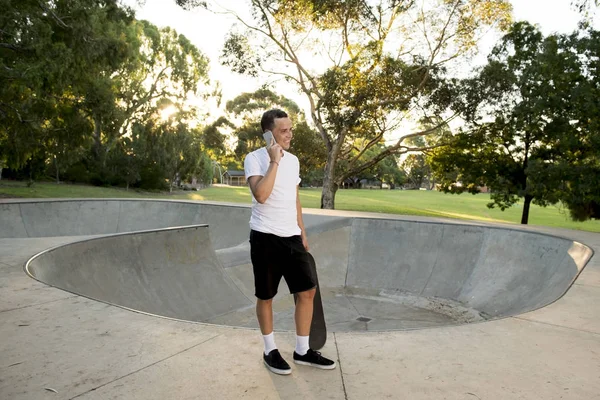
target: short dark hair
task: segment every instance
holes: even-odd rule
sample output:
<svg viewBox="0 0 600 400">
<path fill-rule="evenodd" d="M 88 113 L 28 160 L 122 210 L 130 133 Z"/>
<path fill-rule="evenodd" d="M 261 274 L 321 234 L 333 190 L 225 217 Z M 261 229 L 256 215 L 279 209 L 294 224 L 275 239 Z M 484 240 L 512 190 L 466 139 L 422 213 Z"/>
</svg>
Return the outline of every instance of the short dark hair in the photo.
<svg viewBox="0 0 600 400">
<path fill-rule="evenodd" d="M 288 114 L 282 110 L 278 109 L 272 109 L 267 111 L 262 115 L 261 122 L 261 128 L 263 132 L 266 132 L 267 130 L 272 131 L 275 123 L 275 119 L 288 117 Z"/>
</svg>

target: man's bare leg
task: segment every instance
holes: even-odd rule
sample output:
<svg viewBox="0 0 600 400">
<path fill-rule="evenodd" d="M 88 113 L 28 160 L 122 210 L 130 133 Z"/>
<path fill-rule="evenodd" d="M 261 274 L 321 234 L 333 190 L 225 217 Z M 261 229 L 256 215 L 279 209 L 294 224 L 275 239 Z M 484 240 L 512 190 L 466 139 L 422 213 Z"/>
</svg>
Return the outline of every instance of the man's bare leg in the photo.
<svg viewBox="0 0 600 400">
<path fill-rule="evenodd" d="M 306 291 L 297 293 L 298 298 L 295 309 L 295 318 L 296 332 L 298 336 L 309 336 L 312 319 L 313 311 L 314 297 L 316 293 L 316 288 L 314 288 Z"/>
<path fill-rule="evenodd" d="M 264 352 L 266 356 L 273 350 L 278 348 L 275 342 L 273 330 L 273 322 L 272 299 L 266 300 L 257 299 L 256 309 L 257 317 L 261 331 L 264 343 Z"/>
<path fill-rule="evenodd" d="M 312 320 L 314 299 L 316 293 L 316 289 L 312 289 L 304 292 L 297 293 L 297 299 L 295 311 L 296 337 L 296 345 L 295 352 L 300 355 L 305 355 L 309 349 L 309 337 Z"/>
<path fill-rule="evenodd" d="M 257 299 L 256 308 L 256 313 L 262 335 L 267 335 L 273 332 L 273 312 L 272 307 L 273 299 L 265 300 Z"/>
<path fill-rule="evenodd" d="M 296 329 L 296 348 L 293 357 L 296 364 L 307 365 L 322 369 L 332 370 L 336 368 L 336 362 L 324 357 L 318 352 L 310 349 L 309 342 L 309 337 L 313 311 L 314 297 L 316 293 L 316 289 L 312 289 L 304 292 L 297 293 L 298 297 L 296 305 L 295 315 Z"/>
<path fill-rule="evenodd" d="M 272 299 L 266 300 L 257 299 L 256 309 L 257 317 L 263 338 L 265 348 L 263 359 L 268 369 L 275 373 L 283 375 L 288 375 L 291 373 L 291 369 L 289 365 L 281 356 L 275 343 L 273 329 L 273 320 Z"/>
</svg>

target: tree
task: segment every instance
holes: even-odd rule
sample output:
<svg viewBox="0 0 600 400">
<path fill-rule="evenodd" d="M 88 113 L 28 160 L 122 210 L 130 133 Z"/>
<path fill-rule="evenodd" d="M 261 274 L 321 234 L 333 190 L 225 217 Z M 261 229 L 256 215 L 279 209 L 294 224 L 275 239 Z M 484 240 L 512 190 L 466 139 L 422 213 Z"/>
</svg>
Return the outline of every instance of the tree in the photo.
<svg viewBox="0 0 600 400">
<path fill-rule="evenodd" d="M 364 172 L 372 172 L 372 177 L 382 182 L 382 184 L 388 184 L 392 190 L 397 186 L 404 184 L 407 178 L 405 172 L 400 169 L 398 164 L 399 162 L 397 156 L 392 154 Z"/>
<path fill-rule="evenodd" d="M 597 63 L 600 58 L 600 32 L 592 29 L 581 32 L 576 32 L 563 38 L 562 48 L 567 49 L 573 53 L 570 57 L 576 59 L 579 63 L 585 79 L 580 79 L 569 86 L 569 81 L 566 85 L 570 92 L 568 107 L 562 111 L 566 113 L 573 136 L 559 141 L 557 148 L 556 167 L 551 171 L 556 174 L 550 180 L 563 182 L 559 194 L 560 200 L 565 204 L 574 220 L 583 221 L 591 218 L 600 219 L 600 136 L 600 70 Z"/>
<path fill-rule="evenodd" d="M 503 210 L 523 199 L 522 225 L 528 223 L 531 202 L 544 206 L 563 200 L 567 202 L 571 191 L 571 204 L 580 196 L 583 171 L 591 172 L 590 163 L 598 161 L 597 133 L 598 123 L 598 70 L 593 60 L 597 56 L 590 51 L 591 38 L 582 39 L 580 33 L 569 35 L 554 35 L 544 38 L 536 28 L 523 21 L 514 25 L 488 57 L 488 63 L 475 78 L 462 81 L 461 112 L 466 122 L 465 127 L 456 135 L 444 134 L 449 145 L 435 150 L 430 163 L 444 191 L 454 193 L 470 192 L 478 194 L 480 186 L 488 186 L 492 191 L 490 208 L 497 206 Z M 590 205 L 593 187 L 584 185 L 588 192 L 586 205 Z"/>
<path fill-rule="evenodd" d="M 308 125 L 307 121 L 299 114 L 299 119 L 294 126 L 293 137 L 290 148 L 290 152 L 294 154 L 298 157 L 300 164 L 300 175 L 303 185 L 318 186 L 322 185 L 324 168 L 327 157 L 326 149 L 322 145 L 322 141 L 318 133 Z"/>
<path fill-rule="evenodd" d="M 235 127 L 226 117 L 222 116 L 215 121 L 204 128 L 202 135 L 202 142 L 203 146 L 215 160 L 220 161 L 226 154 L 227 150 L 225 144 L 226 135 L 220 132 L 224 128 L 234 129 Z"/>
<path fill-rule="evenodd" d="M 25 168 L 31 177 L 45 162 L 58 182 L 65 172 L 68 179 L 91 181 L 97 184 L 134 184 L 144 180 L 141 172 L 145 171 L 132 149 L 132 126 L 154 118 L 159 110 L 170 107 L 182 117 L 181 126 L 188 126 L 190 121 L 198 119 L 198 111 L 183 105 L 190 94 L 203 94 L 203 88 L 207 83 L 208 60 L 189 40 L 170 28 L 159 28 L 145 21 L 136 21 L 133 12 L 115 0 L 28 0 L 20 1 L 0 0 L 0 8 L 4 11 L 0 16 L 0 160 L 11 169 Z M 157 171 L 153 176 L 157 177 L 163 172 Z"/>
<path fill-rule="evenodd" d="M 202 147 L 202 137 L 200 129 L 193 130 L 184 122 L 190 117 L 184 113 L 176 113 L 165 119 L 156 114 L 146 119 L 143 123 L 137 121 L 132 128 L 132 135 L 120 143 L 129 145 L 119 150 L 114 150 L 109 153 L 110 157 L 117 152 L 114 158 L 109 157 L 108 167 L 115 169 L 121 179 L 130 179 L 129 184 L 139 181 L 140 186 L 146 189 L 162 189 L 168 181 L 168 188 L 172 191 L 179 182 L 195 177 L 206 185 L 212 181 L 212 168 L 210 159 Z"/>
<path fill-rule="evenodd" d="M 424 182 L 427 182 L 429 189 L 433 189 L 435 185 L 430 164 L 430 159 L 433 151 L 444 144 L 443 137 L 451 134 L 449 126 L 442 121 L 439 117 L 424 117 L 419 122 L 419 130 L 431 130 L 431 134 L 424 136 L 416 136 L 408 139 L 407 143 L 414 147 L 425 148 L 430 148 L 434 150 L 409 154 L 402 163 L 402 167 L 406 175 L 406 180 L 410 183 L 412 187 L 417 189 L 421 188 Z"/>
<path fill-rule="evenodd" d="M 409 154 L 401 165 L 406 175 L 406 180 L 413 188 L 417 189 L 421 188 L 424 182 L 429 178 L 431 174 L 431 170 L 429 165 L 424 154 Z"/>
<path fill-rule="evenodd" d="M 321 208 L 334 208 L 336 191 L 345 178 L 356 175 L 391 155 L 416 150 L 403 142 L 411 136 L 426 135 L 429 131 L 419 131 L 397 136 L 392 144 L 383 146 L 390 135 L 397 132 L 400 123 L 406 116 L 421 111 L 440 113 L 450 98 L 443 85 L 444 65 L 473 50 L 480 33 L 492 26 L 508 27 L 511 7 L 508 1 L 454 0 L 438 0 L 424 3 L 412 1 L 332 1 L 252 0 L 251 5 L 253 21 L 245 20 L 233 11 L 224 11 L 235 16 L 246 30 L 232 32 L 225 43 L 222 62 L 233 70 L 253 76 L 264 74 L 274 77 L 282 77 L 296 86 L 308 102 L 312 121 L 320 135 L 327 152 L 321 200 Z M 362 157 L 370 148 L 379 150 L 370 160 Z M 355 152 L 356 139 L 360 139 L 361 147 Z M 316 55 L 324 67 L 312 62 Z M 346 161 L 343 168 L 338 167 L 339 161 Z"/>
<path fill-rule="evenodd" d="M 375 180 L 380 182 L 381 186 L 385 183 L 392 187 L 403 184 L 406 178 L 404 172 L 399 168 L 397 156 L 393 154 L 368 168 L 364 169 L 355 175 L 346 178 L 344 187 L 349 186 L 360 187 L 359 182 L 364 179 L 369 180 Z M 382 145 L 375 146 L 359 155 L 359 144 L 355 145 L 354 156 L 358 156 L 365 160 L 370 160 L 378 154 L 381 150 Z M 343 160 L 338 163 L 338 168 L 346 168 L 345 162 L 347 161 Z"/>
<path fill-rule="evenodd" d="M 74 107 L 70 104 L 61 102 L 56 105 L 56 113 L 47 123 L 46 129 L 49 133 L 45 138 L 44 148 L 46 156 L 50 159 L 56 182 L 59 183 L 61 174 L 65 172 L 70 166 L 80 161 L 85 155 L 91 144 L 89 133 L 92 131 L 91 122 L 81 111 L 78 107 Z"/>
<path fill-rule="evenodd" d="M 142 122 L 156 111 L 164 101 L 170 101 L 169 105 L 182 110 L 182 104 L 191 94 L 198 94 L 202 86 L 208 84 L 208 60 L 187 38 L 170 28 L 158 28 L 146 21 L 135 21 L 132 28 L 135 32 L 134 51 L 126 61 L 108 70 L 97 71 L 99 76 L 109 77 L 108 81 L 96 80 L 91 82 L 89 93 L 93 94 L 86 98 L 86 104 L 89 115 L 94 121 L 94 130 L 95 154 L 102 161 L 101 147 L 107 153 L 129 132 L 133 123 Z M 107 103 L 116 107 L 105 108 Z M 193 113 L 189 118 L 196 118 Z"/>
<path fill-rule="evenodd" d="M 99 78 L 95 71 L 110 64 L 117 65 L 127 57 L 130 36 L 127 28 L 133 19 L 133 13 L 128 8 L 120 8 L 116 0 L 58 0 L 54 1 L 34 0 L 13 1 L 9 0 L 0 0 L 0 69 L 0 156 L 10 168 L 20 168 L 38 153 L 47 153 L 56 161 L 57 171 L 62 168 L 57 162 L 66 163 L 65 146 L 77 148 L 82 142 L 82 137 L 89 133 L 90 126 L 81 123 L 82 100 L 85 95 L 87 83 Z"/>
</svg>

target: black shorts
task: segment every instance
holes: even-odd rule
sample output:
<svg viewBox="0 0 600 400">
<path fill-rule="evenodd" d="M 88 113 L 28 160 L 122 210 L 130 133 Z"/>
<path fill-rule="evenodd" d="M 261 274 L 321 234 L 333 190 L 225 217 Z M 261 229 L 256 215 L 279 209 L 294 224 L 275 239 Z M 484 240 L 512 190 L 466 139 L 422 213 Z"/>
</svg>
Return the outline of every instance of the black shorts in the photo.
<svg viewBox="0 0 600 400">
<path fill-rule="evenodd" d="M 283 237 L 251 230 L 250 236 L 251 258 L 253 266 L 255 285 L 255 294 L 257 298 L 264 300 L 272 299 L 277 293 L 280 281 L 283 275 L 291 293 L 302 292 L 316 287 L 316 278 L 311 267 L 309 255 L 303 245 L 301 236 Z"/>
</svg>

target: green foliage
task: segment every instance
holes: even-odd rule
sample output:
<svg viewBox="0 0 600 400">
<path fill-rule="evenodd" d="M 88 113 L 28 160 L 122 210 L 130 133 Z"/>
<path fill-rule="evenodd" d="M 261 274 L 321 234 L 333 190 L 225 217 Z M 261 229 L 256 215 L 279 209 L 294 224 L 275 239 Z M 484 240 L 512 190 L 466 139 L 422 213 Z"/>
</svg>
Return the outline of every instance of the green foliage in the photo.
<svg viewBox="0 0 600 400">
<path fill-rule="evenodd" d="M 432 166 L 443 190 L 450 193 L 478 192 L 480 186 L 489 186 L 493 192 L 489 206 L 504 210 L 524 198 L 522 223 L 527 223 L 530 202 L 543 206 L 563 201 L 571 208 L 573 217 L 579 219 L 593 216 L 594 204 L 600 204 L 598 181 L 599 144 L 597 139 L 599 107 L 597 59 L 598 55 L 597 32 L 577 32 L 571 35 L 554 35 L 544 38 L 538 30 L 527 23 L 522 22 L 514 25 L 509 32 L 493 50 L 486 65 L 476 77 L 463 83 L 462 111 L 468 127 L 454 136 L 445 134 L 450 145 L 436 150 L 432 158 Z"/>
<path fill-rule="evenodd" d="M 284 110 L 289 114 L 295 116 L 299 114 L 300 110 L 297 104 L 284 96 L 275 94 L 272 90 L 264 87 L 252 93 L 242 93 L 232 100 L 228 101 L 226 105 L 226 110 L 235 116 L 240 117 L 246 120 L 252 119 L 266 110 L 274 107 L 278 107 Z"/>
<path fill-rule="evenodd" d="M 259 72 L 257 66 L 262 61 L 260 57 L 254 53 L 249 43 L 247 36 L 234 32 L 230 32 L 226 38 L 220 60 L 222 64 L 229 67 L 232 71 L 253 77 L 257 77 Z"/>
<path fill-rule="evenodd" d="M 293 138 L 289 151 L 298 157 L 300 165 L 300 176 L 302 180 L 302 185 L 321 186 L 323 179 L 323 171 L 327 155 L 326 150 L 322 144 L 322 139 L 315 130 L 310 127 L 305 120 L 301 118 L 300 121 L 296 122 L 293 129 Z"/>
<path fill-rule="evenodd" d="M 0 158 L 4 159 L 10 168 L 19 168 L 37 153 L 43 152 L 45 143 L 52 142 L 57 152 L 70 139 L 75 140 L 74 147 L 80 144 L 82 135 L 89 133 L 90 126 L 80 122 L 86 83 L 95 77 L 98 66 L 117 65 L 126 58 L 128 37 L 124 32 L 133 19 L 131 11 L 119 7 L 116 1 L 106 0 L 85 1 L 79 0 L 48 1 L 28 0 L 20 1 L 2 0 L 0 22 L 0 114 L 2 118 L 0 126 Z"/>
<path fill-rule="evenodd" d="M 166 121 L 155 118 L 148 119 L 143 123 L 134 124 L 131 137 L 121 151 L 115 152 L 117 156 L 112 164 L 112 168 L 117 169 L 122 177 L 129 179 L 128 184 L 135 184 L 139 179 L 141 188 L 164 188 L 167 184 L 172 190 L 180 181 L 191 181 L 194 176 L 199 182 L 207 184 L 212 181 L 212 168 L 210 164 L 210 158 L 203 152 L 201 143 L 202 137 L 198 131 L 190 130 L 186 124 L 181 122 L 182 115 L 175 115 Z"/>
<path fill-rule="evenodd" d="M 406 179 L 405 173 L 399 168 L 397 156 L 391 154 L 379 162 L 374 164 L 369 168 L 361 170 L 358 174 L 346 177 L 346 183 L 351 182 L 355 184 L 361 180 L 365 179 L 378 181 L 389 184 L 393 188 L 398 185 L 402 185 Z M 356 143 L 351 152 L 352 160 L 358 160 L 355 162 L 366 162 L 373 159 L 376 155 L 380 153 L 382 145 L 375 146 L 364 152 L 360 151 L 360 141 L 358 138 Z M 337 169 L 348 169 L 348 163 L 345 159 L 337 163 Z M 347 175 L 343 171 L 341 174 Z"/>
<path fill-rule="evenodd" d="M 227 150 L 225 146 L 226 134 L 221 133 L 221 129 L 226 128 L 232 129 L 235 127 L 226 117 L 220 117 L 214 122 L 205 127 L 202 134 L 202 142 L 203 146 L 211 155 L 215 160 L 219 160 L 226 154 Z"/>
<path fill-rule="evenodd" d="M 131 27 L 135 33 L 134 47 L 130 58 L 115 70 L 103 71 L 98 75 L 110 77 L 110 88 L 104 91 L 94 91 L 98 96 L 87 103 L 89 116 L 94 120 L 95 154 L 102 163 L 102 154 L 111 150 L 130 130 L 133 124 L 151 117 L 166 102 L 180 109 L 185 99 L 191 94 L 197 94 L 200 87 L 208 82 L 207 77 L 208 60 L 189 40 L 170 28 L 158 28 L 146 21 L 134 21 Z"/>
<path fill-rule="evenodd" d="M 196 110 L 185 108 L 183 104 L 190 94 L 206 95 L 203 91 L 207 84 L 208 60 L 189 40 L 170 28 L 159 28 L 146 21 L 136 21 L 133 12 L 115 0 L 0 0 L 0 95 L 0 160 L 11 176 L 27 176 L 30 180 L 48 174 L 58 180 L 63 179 L 106 185 L 144 185 L 148 187 L 162 187 L 167 182 L 175 182 L 174 174 L 185 179 L 192 173 L 206 174 L 206 159 L 199 133 L 188 128 L 188 124 L 199 117 Z M 158 112 L 168 106 L 174 107 L 181 119 L 174 127 L 158 121 Z M 161 149 L 151 146 L 156 135 Z M 152 155 L 161 159 L 158 164 L 148 159 Z M 213 137 L 205 140 L 214 146 Z"/>
<path fill-rule="evenodd" d="M 423 184 L 430 178 L 431 173 L 431 169 L 424 154 L 411 154 L 406 157 L 402 164 L 402 167 L 406 174 L 406 181 L 411 187 L 416 189 L 421 188 Z"/>
<path fill-rule="evenodd" d="M 506 28 L 510 20 L 511 3 L 501 0 L 434 1 L 423 4 L 413 1 L 327 1 L 256 0 L 251 3 L 252 21 L 242 21 L 247 31 L 233 31 L 226 41 L 222 61 L 235 71 L 253 76 L 263 75 L 281 77 L 296 85 L 310 103 L 310 116 L 327 152 L 323 178 L 323 208 L 334 208 L 335 191 L 346 178 L 357 176 L 390 156 L 418 150 L 403 143 L 408 135 L 400 137 L 394 144 L 386 144 L 386 135 L 396 133 L 405 116 L 418 110 L 436 114 L 441 114 L 454 99 L 445 82 L 445 64 L 473 50 L 478 36 L 491 26 Z M 254 147 L 252 129 L 246 129 L 247 137 L 238 153 L 249 151 Z M 322 56 L 323 63 L 317 68 L 312 67 L 311 59 L 315 55 Z M 416 132 L 424 136 L 430 132 Z M 355 151 L 357 142 L 361 146 Z"/>
</svg>

